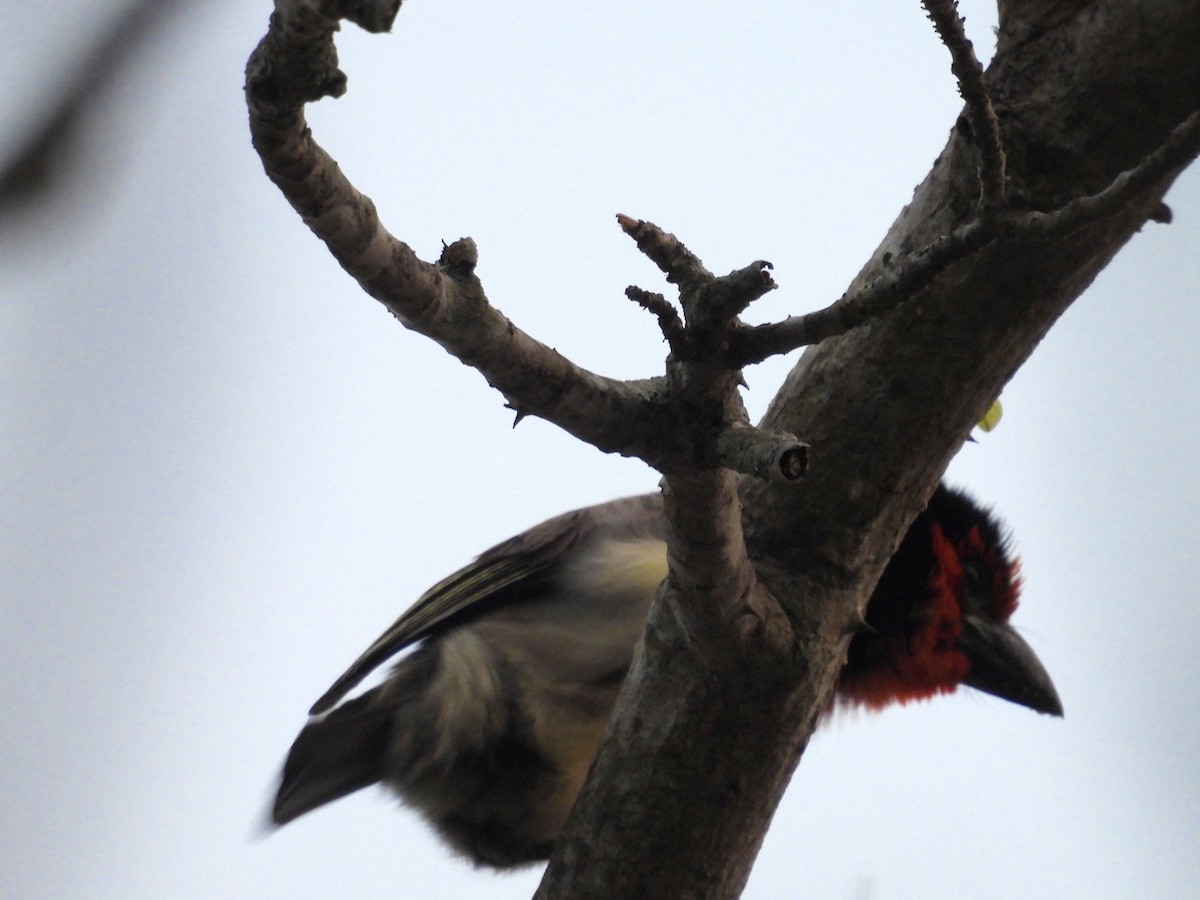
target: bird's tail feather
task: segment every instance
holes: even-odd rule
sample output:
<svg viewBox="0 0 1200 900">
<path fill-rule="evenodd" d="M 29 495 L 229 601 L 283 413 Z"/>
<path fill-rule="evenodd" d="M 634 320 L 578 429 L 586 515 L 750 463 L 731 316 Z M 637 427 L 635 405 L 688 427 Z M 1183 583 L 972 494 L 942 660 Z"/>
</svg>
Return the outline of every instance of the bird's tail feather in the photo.
<svg viewBox="0 0 1200 900">
<path fill-rule="evenodd" d="M 301 732 L 289 751 L 271 816 L 275 824 L 283 825 L 312 810 L 379 781 L 383 774 L 385 752 L 393 724 L 392 712 L 384 705 L 374 701 L 379 688 L 375 689 L 344 704 L 321 719 L 310 722 Z"/>
</svg>

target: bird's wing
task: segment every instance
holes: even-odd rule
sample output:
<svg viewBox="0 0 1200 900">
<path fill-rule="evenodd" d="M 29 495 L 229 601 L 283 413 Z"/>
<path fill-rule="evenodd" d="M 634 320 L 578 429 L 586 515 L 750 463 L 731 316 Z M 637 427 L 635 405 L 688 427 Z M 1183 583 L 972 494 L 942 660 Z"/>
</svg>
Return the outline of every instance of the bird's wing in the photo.
<svg viewBox="0 0 1200 900">
<path fill-rule="evenodd" d="M 512 598 L 518 593 L 508 589 L 534 584 L 562 561 L 571 548 L 591 538 L 598 531 L 641 533 L 661 533 L 661 496 L 656 494 L 625 498 L 563 514 L 540 524 L 484 552 L 475 561 L 430 588 L 378 638 L 359 657 L 310 708 L 310 716 L 327 712 L 379 665 L 404 648 L 433 633 L 441 624 L 467 611 L 481 609 L 490 601 L 501 602 Z"/>
</svg>

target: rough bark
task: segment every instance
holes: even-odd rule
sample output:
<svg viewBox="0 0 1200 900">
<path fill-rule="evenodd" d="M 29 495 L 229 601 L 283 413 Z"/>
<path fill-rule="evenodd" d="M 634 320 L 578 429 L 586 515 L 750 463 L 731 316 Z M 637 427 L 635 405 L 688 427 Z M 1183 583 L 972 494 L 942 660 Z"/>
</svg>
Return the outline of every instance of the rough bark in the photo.
<svg viewBox="0 0 1200 900">
<path fill-rule="evenodd" d="M 276 0 L 277 16 L 246 70 L 252 133 L 268 174 L 346 269 L 404 323 L 479 370 L 520 413 L 545 417 L 602 449 L 638 455 L 663 471 L 670 567 L 597 762 L 539 889 L 540 897 L 731 897 L 740 893 L 774 810 L 830 694 L 850 637 L 883 566 L 966 434 L 1057 318 L 1146 220 L 1167 218 L 1160 200 L 1180 167 L 1200 149 L 1200 116 L 1191 118 L 1178 162 L 1142 169 L 1094 201 L 1071 203 L 1108 187 L 1121 172 L 1164 154 L 1152 154 L 1200 104 L 1200 72 L 1193 59 L 1200 34 L 1200 0 L 1164 0 L 1150 8 L 1118 0 L 1003 3 L 998 53 L 984 85 L 948 0 L 927 0 L 970 105 L 932 171 L 843 300 L 819 314 L 759 329 L 741 327 L 736 315 L 773 285 L 761 261 L 717 279 L 674 237 L 626 216 L 619 223 L 680 290 L 682 320 L 662 296 L 634 287 L 628 294 L 655 314 L 671 348 L 665 378 L 623 383 L 587 372 L 524 333 L 490 306 L 474 273 L 475 244 L 464 238 L 428 264 L 384 229 L 373 208 L 315 142 L 302 115 L 305 102 L 345 91 L 331 37 L 343 17 L 374 31 L 389 28 L 399 0 Z M 798 335 L 825 340 L 800 359 L 758 430 L 749 427 L 737 392 L 738 366 L 796 346 Z M 801 440 L 812 446 L 813 469 L 800 489 L 793 482 L 809 458 Z M 1015 216 L 1022 208 L 1053 214 Z"/>
<path fill-rule="evenodd" d="M 797 434 L 812 446 L 813 466 L 801 490 L 746 478 L 742 484 L 747 536 L 760 578 L 783 603 L 796 643 L 779 642 L 770 618 L 728 648 L 728 664 L 715 667 L 698 652 L 669 601 L 657 605 L 601 755 L 538 893 L 539 898 L 730 897 L 739 895 L 774 810 L 832 688 L 851 626 L 898 539 L 974 423 L 1059 316 L 1150 217 L 1162 218 L 1161 200 L 1175 173 L 1156 181 L 1110 219 L 1053 242 L 1001 240 L 948 270 L 925 294 L 887 317 L 805 352 L 761 425 Z M 1117 1 L 1052 3 L 1002 2 L 999 44 L 988 77 L 1007 147 L 1009 194 L 1031 209 L 1052 209 L 1101 187 L 1157 147 L 1173 126 L 1200 108 L 1200 68 L 1194 62 L 1200 39 L 1200 3 L 1190 0 L 1144 4 Z M 864 286 L 900 258 L 970 220 L 978 202 L 977 157 L 964 121 L 855 283 Z"/>
</svg>

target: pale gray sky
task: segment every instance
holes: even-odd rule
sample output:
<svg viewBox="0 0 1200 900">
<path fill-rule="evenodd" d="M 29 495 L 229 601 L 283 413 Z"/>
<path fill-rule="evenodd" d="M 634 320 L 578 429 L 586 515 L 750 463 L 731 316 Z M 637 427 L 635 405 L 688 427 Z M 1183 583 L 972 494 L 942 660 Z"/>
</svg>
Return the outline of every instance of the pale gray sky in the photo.
<svg viewBox="0 0 1200 900">
<path fill-rule="evenodd" d="M 0 231 L 0 572 L 0 691 L 5 753 L 0 778 L 0 896 L 112 898 L 528 897 L 540 870 L 496 877 L 451 857 L 416 818 L 373 790 L 338 803 L 262 840 L 254 837 L 280 763 L 312 700 L 422 590 L 498 539 L 570 507 L 653 488 L 657 477 L 638 462 L 604 456 L 533 419 L 512 430 L 511 415 L 477 375 L 400 326 L 350 282 L 267 181 L 248 143 L 241 72 L 272 4 L 197 2 L 105 96 L 72 199 Z M 311 110 L 315 133 L 398 233 L 427 258 L 462 234 L 480 243 L 480 273 L 493 301 L 523 327 L 583 364 L 620 377 L 659 373 L 664 349 L 652 319 L 621 297 L 627 283 L 661 290 L 657 274 L 613 224 L 619 210 L 673 230 L 717 272 L 769 258 L 781 287 L 752 311 L 763 320 L 819 307 L 839 295 L 932 164 L 960 107 L 946 57 L 917 4 L 647 3 L 497 4 L 409 0 L 391 37 L 345 31 L 338 44 L 351 93 Z M 859 898 L 1192 897 L 1200 880 L 1200 607 L 1196 604 L 1200 172 L 1191 171 L 1169 196 L 1176 223 L 1147 226 L 1060 323 L 1005 391 L 1002 426 L 962 452 L 948 476 L 997 508 L 1013 529 L 1027 583 L 1017 623 L 1052 672 L 1067 710 L 1061 722 L 970 692 L 876 715 L 844 717 L 815 738 L 779 812 L 745 896 Z M 6 147 L 112 3 L 59 1 L 27 6 L 6 24 L 5 83 L 31 86 L 0 97 L 0 147 Z M 749 371 L 751 413 L 763 410 L 787 364 Z M 962 4 L 980 52 L 990 52 L 992 5 Z"/>
</svg>

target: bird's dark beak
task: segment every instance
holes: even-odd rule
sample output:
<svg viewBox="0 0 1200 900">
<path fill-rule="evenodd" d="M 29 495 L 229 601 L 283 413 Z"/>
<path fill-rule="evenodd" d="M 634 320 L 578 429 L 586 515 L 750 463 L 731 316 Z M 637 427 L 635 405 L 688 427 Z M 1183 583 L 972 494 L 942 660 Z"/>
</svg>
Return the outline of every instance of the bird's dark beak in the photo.
<svg viewBox="0 0 1200 900">
<path fill-rule="evenodd" d="M 1063 716 L 1063 708 L 1051 678 L 1032 649 L 1011 626 L 967 614 L 964 618 L 959 645 L 971 661 L 971 668 L 963 684 L 1046 714 Z"/>
</svg>

